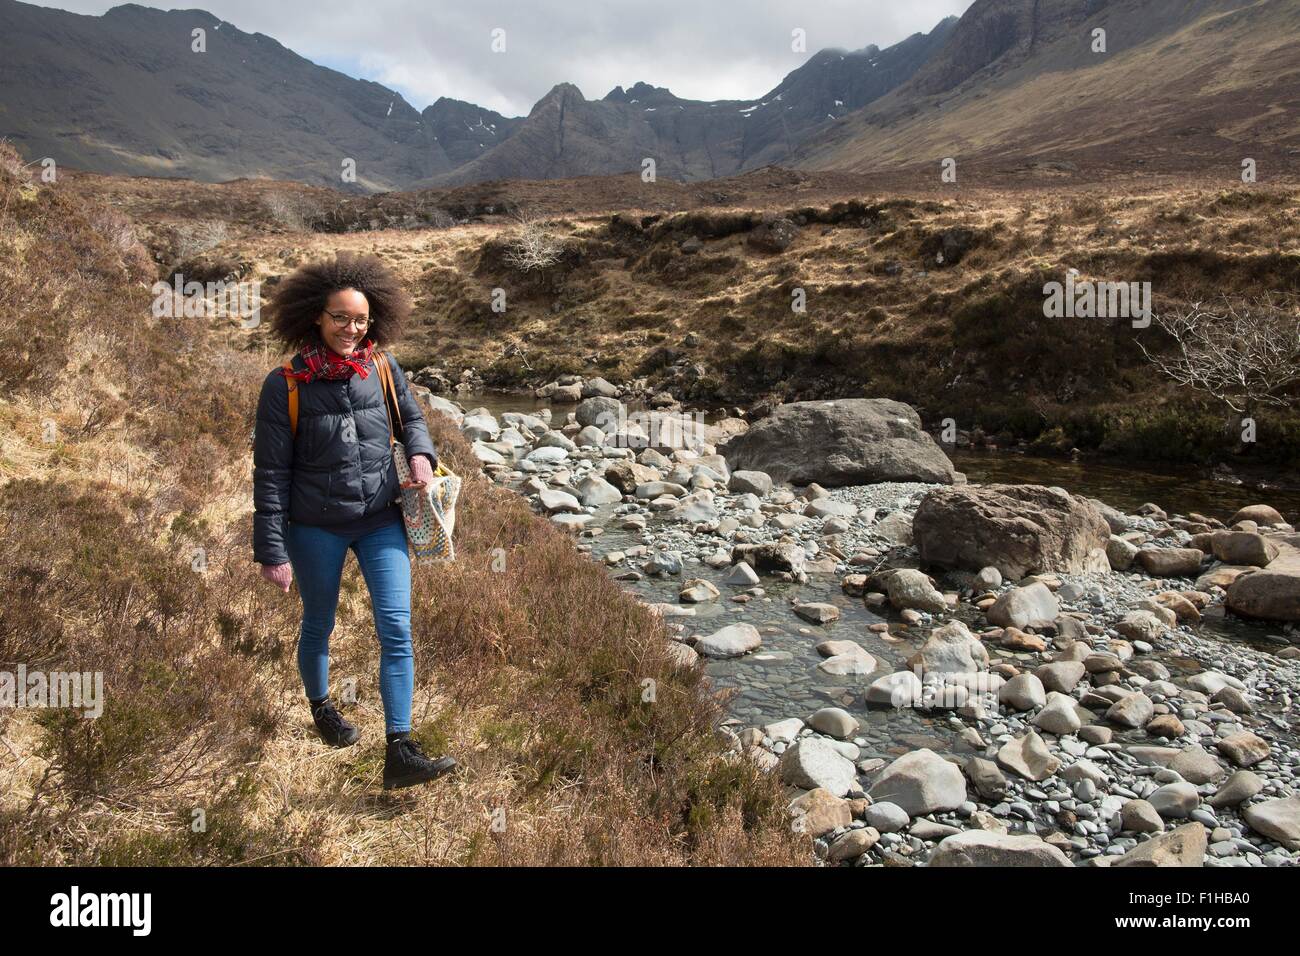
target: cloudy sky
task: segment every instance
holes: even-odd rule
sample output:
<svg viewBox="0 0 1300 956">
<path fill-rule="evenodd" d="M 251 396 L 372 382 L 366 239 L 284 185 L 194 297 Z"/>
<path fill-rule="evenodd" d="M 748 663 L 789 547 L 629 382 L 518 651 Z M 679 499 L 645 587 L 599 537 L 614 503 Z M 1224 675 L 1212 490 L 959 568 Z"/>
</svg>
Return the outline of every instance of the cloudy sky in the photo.
<svg viewBox="0 0 1300 956">
<path fill-rule="evenodd" d="M 945 16 L 962 13 L 973 0 L 504 0 L 187 0 L 183 2 L 143 4 L 164 9 L 204 9 L 245 31 L 265 33 L 312 61 L 398 89 L 418 110 L 444 95 L 520 116 L 558 82 L 574 82 L 588 98 L 600 98 L 615 86 L 644 81 L 692 99 L 754 98 L 768 91 L 818 49 L 830 47 L 857 49 L 872 43 L 885 47 L 917 32 L 927 32 Z M 40 4 L 80 13 L 99 14 L 117 4 L 95 0 L 59 0 Z M 793 29 L 806 31 L 807 53 L 791 51 Z M 492 52 L 492 31 L 505 30 L 505 53 Z"/>
</svg>

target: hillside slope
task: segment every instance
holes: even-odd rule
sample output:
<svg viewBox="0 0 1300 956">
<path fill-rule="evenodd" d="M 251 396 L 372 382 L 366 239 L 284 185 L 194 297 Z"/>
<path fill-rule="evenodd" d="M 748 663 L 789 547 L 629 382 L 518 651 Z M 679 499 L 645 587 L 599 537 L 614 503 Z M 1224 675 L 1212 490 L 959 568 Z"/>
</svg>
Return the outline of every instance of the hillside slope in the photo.
<svg viewBox="0 0 1300 956">
<path fill-rule="evenodd" d="M 721 181 L 645 185 L 635 175 L 479 185 L 345 200 L 334 218 L 351 224 L 343 234 L 289 230 L 269 223 L 257 199 L 261 183 L 159 188 L 159 183 L 90 176 L 70 183 L 75 192 L 105 197 L 137 218 L 160 256 L 169 261 L 177 201 L 194 217 L 229 220 L 230 233 L 210 254 L 215 268 L 271 282 L 305 258 L 343 248 L 377 252 L 401 271 L 418 304 L 405 357 L 436 369 L 427 380 L 531 388 L 564 374 L 599 375 L 647 396 L 663 389 L 679 400 L 707 408 L 808 399 L 872 395 L 909 402 L 933 425 L 952 416 L 961 428 L 1051 448 L 1203 463 L 1241 454 L 1224 408 L 1161 377 L 1142 352 L 1170 347 L 1157 328 L 1139 332 L 1126 321 L 1045 318 L 1044 287 L 1073 269 L 1096 281 L 1150 282 L 1156 312 L 1232 297 L 1289 296 L 1300 302 L 1300 196 L 1295 181 L 1246 186 L 1234 177 L 1145 176 L 1097 182 L 1065 177 L 1011 177 L 997 188 L 923 186 L 853 174 L 763 169 Z M 1300 416 L 1290 410 L 1260 418 L 1260 438 L 1248 457 L 1286 468 L 1300 462 Z M 525 273 L 509 263 L 522 228 L 511 213 L 526 208 L 562 251 L 550 267 Z M 458 211 L 454 227 L 423 228 L 414 213 L 430 205 Z M 508 311 L 492 310 L 496 289 L 507 291 Z M 794 290 L 804 290 L 804 312 L 792 309 Z"/>
<path fill-rule="evenodd" d="M 691 181 L 723 176 L 783 160 L 799 143 L 834 119 L 866 105 L 909 79 L 943 43 L 956 24 L 954 17 L 884 50 L 871 46 L 859 51 L 823 50 L 786 76 L 766 97 L 744 101 L 693 101 L 641 82 L 589 102 L 572 84 L 559 83 L 524 117 L 510 117 L 444 96 L 420 113 L 388 88 L 315 65 L 262 34 L 248 34 L 202 10 L 158 10 L 128 3 L 95 18 L 8 0 L 0 0 L 0 131 L 32 162 L 51 156 L 62 166 L 104 173 L 177 177 L 210 181 L 263 177 L 365 192 L 512 178 L 544 179 L 639 170 L 643 157 L 654 157 L 664 178 Z M 342 163 L 350 158 L 356 165 L 356 183 L 342 180 Z M 195 29 L 206 30 L 206 51 L 191 49 Z"/>
<path fill-rule="evenodd" d="M 370 191 L 395 188 L 451 168 L 452 162 L 421 115 L 392 90 L 313 64 L 266 35 L 245 33 L 201 10 L 161 11 L 136 5 L 118 6 L 97 18 L 6 0 L 0 0 L 0 130 L 31 162 L 49 156 L 63 166 L 137 175 L 172 176 L 214 181 L 260 176 Z M 356 161 L 356 187 L 341 179 L 343 159 Z M 206 30 L 206 52 L 193 52 L 191 30 Z"/>
<path fill-rule="evenodd" d="M 941 158 L 993 160 L 1005 167 L 1052 163 L 1100 165 L 1119 172 L 1141 167 L 1183 171 L 1218 169 L 1230 176 L 1247 156 L 1260 162 L 1261 177 L 1300 166 L 1300 4 L 1287 0 L 1071 0 L 1046 6 L 1032 0 L 979 0 L 965 14 L 945 45 L 910 81 L 804 144 L 790 162 L 805 168 L 863 171 L 919 165 L 932 166 L 936 180 Z M 1092 51 L 1093 29 L 1105 29 L 1107 52 Z"/>
<path fill-rule="evenodd" d="M 414 571 L 415 725 L 426 750 L 455 754 L 464 772 L 426 788 L 381 792 L 384 743 L 373 620 L 359 571 L 346 568 L 331 650 L 334 684 L 355 677 L 358 700 L 343 709 L 364 735 L 351 749 L 330 749 L 314 733 L 294 660 L 300 601 L 261 582 L 251 558 L 250 434 L 261 380 L 280 361 L 277 348 L 222 314 L 161 319 L 151 314 L 153 264 L 136 238 L 149 231 L 70 183 L 34 184 L 14 152 L 0 143 L 0 347 L 17 359 L 0 367 L 0 572 L 9 586 L 0 609 L 0 661 L 36 672 L 101 672 L 103 711 L 95 720 L 67 708 L 0 707 L 0 865 L 668 865 L 672 864 L 797 865 L 813 862 L 809 839 L 792 833 L 779 781 L 733 751 L 713 732 L 723 710 L 701 671 L 673 663 L 663 623 L 520 497 L 487 481 L 453 421 L 429 412 L 429 428 L 443 460 L 466 479 L 457 510 L 457 562 Z M 658 687 L 657 701 L 642 697 L 646 678 Z"/>
</svg>

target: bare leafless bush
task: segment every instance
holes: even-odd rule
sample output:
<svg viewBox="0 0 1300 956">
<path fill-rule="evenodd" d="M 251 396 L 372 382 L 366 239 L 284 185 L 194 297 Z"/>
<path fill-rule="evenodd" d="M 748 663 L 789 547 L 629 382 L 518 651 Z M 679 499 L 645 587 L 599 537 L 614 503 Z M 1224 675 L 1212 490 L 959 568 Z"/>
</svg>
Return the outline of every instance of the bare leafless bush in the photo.
<svg viewBox="0 0 1300 956">
<path fill-rule="evenodd" d="M 1158 370 L 1178 384 L 1206 393 L 1242 415 L 1259 406 L 1288 407 L 1292 404 L 1294 386 L 1300 382 L 1300 322 L 1294 298 L 1268 295 L 1246 300 L 1225 299 L 1211 307 L 1198 302 L 1156 315 L 1152 322 L 1174 341 L 1172 354 L 1156 353 L 1139 340 L 1143 353 Z"/>
<path fill-rule="evenodd" d="M 531 213 L 521 211 L 514 216 L 518 226 L 505 257 L 506 264 L 525 273 L 545 270 L 558 263 L 565 250 L 565 239 L 552 224 Z"/>
<path fill-rule="evenodd" d="M 424 209 L 422 215 L 426 223 L 432 227 L 441 229 L 445 228 L 449 228 L 455 224 L 455 219 L 450 213 L 443 209 L 436 207 Z"/>
<path fill-rule="evenodd" d="M 225 241 L 229 230 L 224 220 L 202 220 L 197 222 L 181 224 L 175 228 L 175 258 L 182 260 L 198 257 L 215 248 Z"/>
<path fill-rule="evenodd" d="M 106 207 L 98 207 L 89 213 L 89 222 L 92 229 L 108 241 L 109 245 L 119 254 L 133 278 L 144 279 L 153 272 L 153 263 L 148 251 L 139 239 L 134 225 L 129 218 L 117 211 Z"/>
<path fill-rule="evenodd" d="M 293 231 L 310 231 L 323 215 L 323 210 L 319 203 L 304 196 L 279 191 L 269 193 L 264 196 L 262 202 L 264 208 L 273 221 Z"/>
</svg>

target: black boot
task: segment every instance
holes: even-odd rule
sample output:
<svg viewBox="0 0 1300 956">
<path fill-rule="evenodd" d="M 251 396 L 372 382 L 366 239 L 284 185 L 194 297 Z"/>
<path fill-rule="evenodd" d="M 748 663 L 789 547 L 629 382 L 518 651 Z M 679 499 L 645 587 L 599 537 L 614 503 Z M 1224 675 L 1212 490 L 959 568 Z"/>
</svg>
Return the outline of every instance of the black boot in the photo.
<svg viewBox="0 0 1300 956">
<path fill-rule="evenodd" d="M 457 763 L 452 757 L 444 756 L 431 760 L 422 751 L 417 743 L 408 736 L 400 736 L 388 742 L 383 777 L 383 790 L 407 787 L 432 780 L 456 769 Z"/>
<path fill-rule="evenodd" d="M 357 728 L 345 720 L 327 697 L 319 702 L 312 702 L 312 713 L 314 722 L 322 740 L 331 746 L 340 747 L 351 746 L 359 740 L 360 734 Z"/>
</svg>

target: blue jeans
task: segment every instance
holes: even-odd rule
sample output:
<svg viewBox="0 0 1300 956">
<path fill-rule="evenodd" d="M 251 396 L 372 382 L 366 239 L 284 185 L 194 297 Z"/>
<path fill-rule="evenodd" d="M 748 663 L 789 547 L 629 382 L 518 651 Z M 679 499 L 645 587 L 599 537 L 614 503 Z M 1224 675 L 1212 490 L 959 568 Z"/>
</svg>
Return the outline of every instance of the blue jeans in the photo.
<svg viewBox="0 0 1300 956">
<path fill-rule="evenodd" d="M 387 732 L 410 731 L 414 678 L 414 664 L 411 633 L 411 571 L 404 526 L 400 520 L 352 540 L 319 527 L 290 522 L 285 541 L 304 607 L 298 651 L 299 669 L 308 698 L 318 700 L 328 694 L 328 641 L 334 626 L 343 566 L 349 548 L 353 549 L 370 594 L 375 625 L 381 647 L 379 684 Z"/>
</svg>

